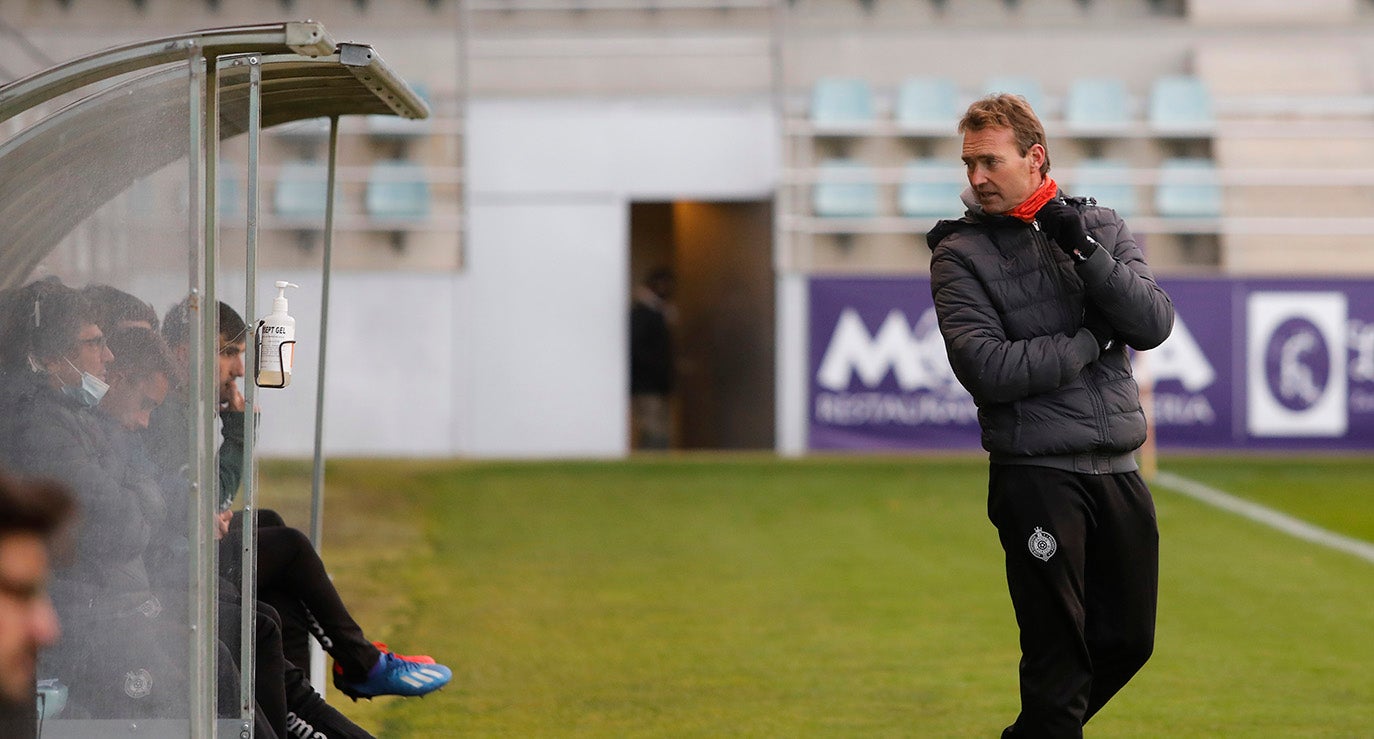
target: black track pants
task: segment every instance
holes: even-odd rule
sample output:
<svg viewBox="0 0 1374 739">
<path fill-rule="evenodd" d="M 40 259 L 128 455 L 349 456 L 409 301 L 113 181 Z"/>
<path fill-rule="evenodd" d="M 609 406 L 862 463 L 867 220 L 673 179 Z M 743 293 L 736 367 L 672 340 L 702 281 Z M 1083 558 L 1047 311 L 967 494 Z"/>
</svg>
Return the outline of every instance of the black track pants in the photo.
<svg viewBox="0 0 1374 739">
<path fill-rule="evenodd" d="M 288 661 L 301 666 L 309 666 L 309 638 L 313 636 L 344 671 L 345 678 L 351 681 L 362 681 L 380 656 L 379 650 L 366 638 L 362 629 L 352 617 L 330 579 L 318 554 L 304 533 L 285 525 L 278 513 L 263 509 L 259 514 L 257 534 L 258 598 L 277 610 L 282 625 L 283 651 Z M 230 531 L 221 541 L 221 568 L 227 578 L 238 578 L 237 553 L 241 546 L 241 515 L 235 515 Z"/>
<path fill-rule="evenodd" d="M 1021 712 L 1009 735 L 1016 737 L 1081 737 L 1083 725 L 1146 663 L 1153 649 L 1158 585 L 1158 530 L 1152 497 L 1138 473 L 1088 475 L 1041 467 L 994 465 L 990 469 L 988 510 L 1005 552 L 1007 581 L 1020 633 L 1020 672 Z"/>
</svg>

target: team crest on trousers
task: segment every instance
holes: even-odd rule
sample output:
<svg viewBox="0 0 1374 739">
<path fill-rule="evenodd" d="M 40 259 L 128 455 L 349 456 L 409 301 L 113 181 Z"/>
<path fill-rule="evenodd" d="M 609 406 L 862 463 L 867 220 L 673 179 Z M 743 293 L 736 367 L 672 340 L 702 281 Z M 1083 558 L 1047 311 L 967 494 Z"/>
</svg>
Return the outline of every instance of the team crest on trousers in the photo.
<svg viewBox="0 0 1374 739">
<path fill-rule="evenodd" d="M 1042 561 L 1047 561 L 1057 552 L 1057 543 L 1053 536 L 1045 531 L 1040 527 L 1035 527 L 1034 531 L 1029 538 L 1028 547 L 1031 554 Z"/>
<path fill-rule="evenodd" d="M 151 692 L 153 679 L 149 671 L 140 668 L 125 674 L 124 692 L 131 698 L 138 699 L 147 697 Z"/>
</svg>

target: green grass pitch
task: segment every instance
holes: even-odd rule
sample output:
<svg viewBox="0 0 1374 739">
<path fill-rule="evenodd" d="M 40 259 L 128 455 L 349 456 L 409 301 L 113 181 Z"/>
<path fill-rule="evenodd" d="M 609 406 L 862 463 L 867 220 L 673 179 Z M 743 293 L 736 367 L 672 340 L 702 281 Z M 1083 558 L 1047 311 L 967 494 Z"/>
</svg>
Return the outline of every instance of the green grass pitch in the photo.
<svg viewBox="0 0 1374 739">
<path fill-rule="evenodd" d="M 387 640 L 397 651 L 430 653 L 454 669 L 454 683 L 431 697 L 352 704 L 334 692 L 330 701 L 382 737 L 992 737 L 1016 715 L 1016 634 L 994 531 L 985 516 L 986 463 L 977 459 L 688 457 L 617 462 L 468 463 L 348 461 L 329 465 L 324 559 L 369 637 Z M 1158 642 L 1152 662 L 1087 728 L 1094 737 L 1368 737 L 1374 724 L 1374 564 L 1288 537 L 1155 486 L 1162 541 Z M 1374 538 L 1374 461 L 1194 458 L 1164 461 L 1163 468 L 1355 537 Z M 262 497 L 302 524 L 310 474 L 297 464 L 266 464 Z"/>
</svg>

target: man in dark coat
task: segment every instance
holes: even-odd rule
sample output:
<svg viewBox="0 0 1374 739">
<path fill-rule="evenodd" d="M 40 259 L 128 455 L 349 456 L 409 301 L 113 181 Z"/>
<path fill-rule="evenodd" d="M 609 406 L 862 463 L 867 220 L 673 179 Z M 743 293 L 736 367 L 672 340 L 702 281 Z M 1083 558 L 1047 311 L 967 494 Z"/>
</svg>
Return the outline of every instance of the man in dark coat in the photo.
<svg viewBox="0 0 1374 739">
<path fill-rule="evenodd" d="M 1131 234 L 1116 213 L 1085 198 L 1066 199 L 1048 175 L 1050 165 L 1043 127 L 1024 98 L 999 94 L 974 102 L 959 123 L 970 189 L 962 197 L 968 209 L 962 220 L 941 222 L 930 232 L 932 292 L 953 371 L 978 405 L 983 444 L 990 454 L 988 511 L 1005 552 L 1006 575 L 1020 633 L 1021 713 L 1003 737 L 1077 737 L 1085 724 L 1146 662 L 1153 649 L 1158 582 L 1158 534 L 1152 497 L 1139 474 L 1133 452 L 1145 441 L 1146 423 L 1125 349 L 1147 350 L 1165 341 L 1173 325 L 1173 304 L 1155 282 Z"/>
</svg>

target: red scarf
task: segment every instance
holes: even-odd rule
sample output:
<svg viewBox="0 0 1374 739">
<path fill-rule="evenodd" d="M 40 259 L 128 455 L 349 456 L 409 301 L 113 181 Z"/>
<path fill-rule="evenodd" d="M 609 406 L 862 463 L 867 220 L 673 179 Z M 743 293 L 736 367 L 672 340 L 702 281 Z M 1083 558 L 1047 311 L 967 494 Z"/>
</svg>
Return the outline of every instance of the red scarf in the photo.
<svg viewBox="0 0 1374 739">
<path fill-rule="evenodd" d="M 1050 200 L 1057 194 L 1058 188 L 1056 183 L 1050 176 L 1045 176 L 1043 183 L 1024 201 L 1013 209 L 1009 210 L 1006 214 L 1017 218 L 1029 223 L 1033 221 L 1037 212 Z"/>
</svg>

